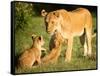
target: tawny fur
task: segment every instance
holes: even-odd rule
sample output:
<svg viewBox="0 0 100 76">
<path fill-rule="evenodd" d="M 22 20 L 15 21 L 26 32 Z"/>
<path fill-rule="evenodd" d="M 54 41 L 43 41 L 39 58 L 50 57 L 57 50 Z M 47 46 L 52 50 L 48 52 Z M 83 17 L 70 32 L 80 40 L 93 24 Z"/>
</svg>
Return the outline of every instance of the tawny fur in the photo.
<svg viewBox="0 0 100 76">
<path fill-rule="evenodd" d="M 31 68 L 36 61 L 38 62 L 39 65 L 41 62 L 41 50 L 45 50 L 45 49 L 41 47 L 44 45 L 44 40 L 42 36 L 38 36 L 34 37 L 32 35 L 33 44 L 31 48 L 24 51 L 20 57 L 19 60 L 19 66 L 23 68 Z"/>
<path fill-rule="evenodd" d="M 41 15 L 45 17 L 44 20 L 46 24 L 46 31 L 52 35 L 56 32 L 54 31 L 56 31 L 61 35 L 62 39 L 66 40 L 68 41 L 66 45 L 68 45 L 66 52 L 66 54 L 65 61 L 70 62 L 71 60 L 72 54 L 73 38 L 76 36 L 80 36 L 80 39 L 83 44 L 84 48 L 84 56 L 91 56 L 92 52 L 91 42 L 92 38 L 92 18 L 91 14 L 87 9 L 83 8 L 79 8 L 77 9 L 72 11 L 68 11 L 63 9 L 58 10 L 47 13 L 45 10 L 41 11 Z M 60 49 L 58 49 L 55 47 L 54 46 L 51 50 L 51 53 L 43 59 L 45 60 L 43 61 L 47 61 L 51 60 L 49 59 L 53 57 L 55 58 L 57 57 L 56 54 L 52 54 L 56 52 L 57 53 L 58 53 Z M 59 37 L 61 37 L 59 36 L 54 40 L 59 41 L 58 38 Z M 58 47 L 60 47 L 59 45 Z"/>
<path fill-rule="evenodd" d="M 61 45 L 63 44 L 60 44 L 64 41 L 60 34 L 61 33 L 56 32 L 55 33 L 52 37 L 49 47 L 51 49 L 52 49 L 51 53 L 42 59 L 43 62 L 48 63 L 48 62 L 52 63 L 56 62 L 58 57 L 59 57 L 61 51 L 60 48 L 61 50 Z"/>
</svg>

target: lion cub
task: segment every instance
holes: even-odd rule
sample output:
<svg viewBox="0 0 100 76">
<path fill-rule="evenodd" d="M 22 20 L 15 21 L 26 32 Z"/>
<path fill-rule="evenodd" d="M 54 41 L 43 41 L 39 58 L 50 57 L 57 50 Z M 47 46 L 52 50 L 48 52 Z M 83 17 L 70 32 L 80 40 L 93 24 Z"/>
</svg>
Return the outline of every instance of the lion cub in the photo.
<svg viewBox="0 0 100 76">
<path fill-rule="evenodd" d="M 41 47 L 44 45 L 44 40 L 42 36 L 38 36 L 32 35 L 33 44 L 31 48 L 26 50 L 25 49 L 25 53 L 24 51 L 21 56 L 19 58 L 19 66 L 23 68 L 24 66 L 24 68 L 28 67 L 31 68 L 33 64 L 37 61 L 39 65 L 41 62 L 41 50 L 47 50 Z"/>
</svg>

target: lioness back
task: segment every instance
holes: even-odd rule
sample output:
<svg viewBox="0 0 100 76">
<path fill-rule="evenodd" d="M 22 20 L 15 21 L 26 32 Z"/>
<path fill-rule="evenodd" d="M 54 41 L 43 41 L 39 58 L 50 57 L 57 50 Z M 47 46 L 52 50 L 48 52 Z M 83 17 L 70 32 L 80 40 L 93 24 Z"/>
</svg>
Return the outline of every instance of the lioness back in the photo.
<svg viewBox="0 0 100 76">
<path fill-rule="evenodd" d="M 79 8 L 73 11 L 67 11 L 63 9 L 59 10 L 56 11 L 60 12 L 62 20 L 62 27 L 64 31 L 69 32 L 70 35 L 71 33 L 76 36 L 78 35 L 79 36 L 83 34 L 84 30 L 84 28 L 88 28 L 92 29 L 92 17 L 90 13 L 87 9 L 83 8 Z"/>
</svg>

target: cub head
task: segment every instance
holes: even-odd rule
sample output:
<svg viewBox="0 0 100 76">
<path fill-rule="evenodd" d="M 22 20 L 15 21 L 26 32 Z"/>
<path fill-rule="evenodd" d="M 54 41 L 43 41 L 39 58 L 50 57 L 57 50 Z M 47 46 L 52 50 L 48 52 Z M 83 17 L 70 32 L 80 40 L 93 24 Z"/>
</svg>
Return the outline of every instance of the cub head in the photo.
<svg viewBox="0 0 100 76">
<path fill-rule="evenodd" d="M 42 10 L 41 13 L 42 16 L 46 18 L 44 18 L 45 20 L 45 24 L 47 33 L 51 34 L 52 35 L 53 35 L 55 31 L 59 30 L 59 28 L 58 28 L 60 24 L 60 13 L 57 11 L 50 12 L 48 13 L 44 10 Z"/>
<path fill-rule="evenodd" d="M 42 36 L 40 36 L 32 35 L 33 44 L 36 46 L 43 46 L 44 44 L 44 40 Z"/>
</svg>

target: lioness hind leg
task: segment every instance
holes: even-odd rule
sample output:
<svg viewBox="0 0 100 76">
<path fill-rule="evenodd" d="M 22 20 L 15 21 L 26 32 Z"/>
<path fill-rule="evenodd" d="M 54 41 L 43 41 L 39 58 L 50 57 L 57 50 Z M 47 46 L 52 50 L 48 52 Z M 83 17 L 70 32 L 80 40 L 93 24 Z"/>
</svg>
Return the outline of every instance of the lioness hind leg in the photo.
<svg viewBox="0 0 100 76">
<path fill-rule="evenodd" d="M 87 46 L 86 33 L 84 29 L 84 33 L 81 37 L 80 35 L 80 41 L 82 45 L 83 47 L 84 45 L 84 55 L 82 56 L 87 56 L 87 49 L 88 51 Z"/>
<path fill-rule="evenodd" d="M 92 34 L 91 30 L 86 29 L 88 30 L 86 30 L 87 39 L 88 51 L 87 52 L 88 56 L 91 56 L 92 54 L 92 46 L 91 46 Z"/>
<path fill-rule="evenodd" d="M 85 37 L 84 48 L 84 56 L 87 56 L 87 50 L 88 52 L 87 46 L 87 42 Z"/>
<path fill-rule="evenodd" d="M 73 42 L 73 38 L 69 38 L 68 41 L 68 47 L 66 52 L 65 63 L 66 61 L 69 62 L 71 61 L 72 51 Z"/>
<path fill-rule="evenodd" d="M 86 24 L 85 23 L 86 34 L 87 46 L 88 51 L 87 49 L 87 55 L 90 56 L 92 55 L 92 48 L 91 44 L 92 38 L 92 17 L 90 13 L 88 15 L 87 13 Z"/>
</svg>

